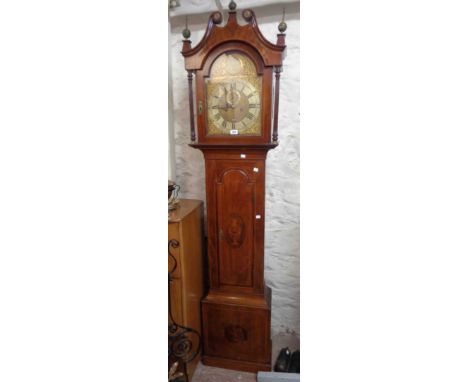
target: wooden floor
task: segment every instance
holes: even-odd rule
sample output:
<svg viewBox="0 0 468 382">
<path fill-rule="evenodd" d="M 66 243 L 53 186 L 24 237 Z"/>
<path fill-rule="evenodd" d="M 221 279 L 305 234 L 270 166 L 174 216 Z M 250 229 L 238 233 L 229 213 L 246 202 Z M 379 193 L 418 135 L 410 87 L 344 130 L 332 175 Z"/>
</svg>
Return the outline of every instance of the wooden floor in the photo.
<svg viewBox="0 0 468 382">
<path fill-rule="evenodd" d="M 250 373 L 224 369 L 206 366 L 201 363 L 199 363 L 191 381 L 194 382 L 256 382 L 257 378 L 255 373 Z M 300 345 L 298 336 L 283 333 L 277 335 L 272 338 L 272 364 L 273 366 L 281 348 L 285 347 L 289 347 L 291 351 L 299 350 Z"/>
</svg>

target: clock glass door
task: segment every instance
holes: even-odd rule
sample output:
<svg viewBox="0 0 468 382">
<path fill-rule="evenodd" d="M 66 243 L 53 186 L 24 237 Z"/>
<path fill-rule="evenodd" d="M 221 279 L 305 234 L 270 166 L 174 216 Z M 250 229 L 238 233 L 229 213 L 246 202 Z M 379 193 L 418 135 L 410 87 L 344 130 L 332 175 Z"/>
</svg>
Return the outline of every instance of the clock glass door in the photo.
<svg viewBox="0 0 468 382">
<path fill-rule="evenodd" d="M 207 114 L 207 135 L 244 135 L 257 136 L 261 135 L 261 103 L 262 77 L 257 74 L 254 63 L 245 55 L 237 52 L 229 52 L 221 55 L 216 59 L 211 68 L 210 77 L 206 79 L 206 88 L 208 113 Z"/>
</svg>

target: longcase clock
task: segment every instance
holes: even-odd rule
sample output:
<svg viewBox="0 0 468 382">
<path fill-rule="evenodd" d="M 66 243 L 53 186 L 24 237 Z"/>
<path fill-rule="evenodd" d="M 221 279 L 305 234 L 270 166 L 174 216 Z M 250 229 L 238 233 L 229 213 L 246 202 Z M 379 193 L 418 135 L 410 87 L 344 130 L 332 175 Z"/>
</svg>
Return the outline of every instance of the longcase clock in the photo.
<svg viewBox="0 0 468 382">
<path fill-rule="evenodd" d="M 203 152 L 205 161 L 208 232 L 209 292 L 202 301 L 203 347 L 203 364 L 246 371 L 271 370 L 271 340 L 270 336 L 271 292 L 264 282 L 265 165 L 267 153 L 278 145 L 278 117 L 279 81 L 285 50 L 285 22 L 280 23 L 277 44 L 270 43 L 259 30 L 254 12 L 249 9 L 243 10 L 244 26 L 238 23 L 235 3 L 231 0 L 227 23 L 222 27 L 222 15 L 219 11 L 211 14 L 205 34 L 199 44 L 192 48 L 189 29 L 185 28 L 182 54 L 185 59 L 185 68 L 188 72 L 191 131 L 191 146 Z"/>
</svg>

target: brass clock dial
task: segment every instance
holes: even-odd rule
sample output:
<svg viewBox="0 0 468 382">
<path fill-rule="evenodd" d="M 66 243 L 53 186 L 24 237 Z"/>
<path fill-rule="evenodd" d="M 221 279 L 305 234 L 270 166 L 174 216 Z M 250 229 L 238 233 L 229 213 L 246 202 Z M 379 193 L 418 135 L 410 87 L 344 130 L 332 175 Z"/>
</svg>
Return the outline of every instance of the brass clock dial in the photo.
<svg viewBox="0 0 468 382">
<path fill-rule="evenodd" d="M 217 58 L 212 67 L 210 78 L 206 80 L 207 92 L 207 115 L 208 135 L 261 135 L 261 76 L 257 75 L 254 64 L 245 56 L 239 53 L 226 53 Z"/>
</svg>

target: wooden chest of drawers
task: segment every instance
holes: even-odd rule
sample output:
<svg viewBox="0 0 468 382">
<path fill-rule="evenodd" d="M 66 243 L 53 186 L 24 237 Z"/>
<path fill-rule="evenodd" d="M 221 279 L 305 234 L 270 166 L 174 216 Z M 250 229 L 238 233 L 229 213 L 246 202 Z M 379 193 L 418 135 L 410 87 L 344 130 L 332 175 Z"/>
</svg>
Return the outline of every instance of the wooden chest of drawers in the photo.
<svg viewBox="0 0 468 382">
<path fill-rule="evenodd" d="M 179 248 L 171 248 L 171 254 L 175 257 L 177 264 L 173 274 L 173 279 L 171 283 L 170 298 L 171 307 L 174 320 L 180 325 L 192 328 L 201 333 L 201 307 L 200 303 L 204 293 L 203 260 L 203 202 L 198 200 L 181 199 L 179 208 L 169 213 L 168 226 L 168 240 L 176 239 L 179 243 Z M 200 359 L 200 354 L 186 366 L 190 380 Z M 174 264 L 170 259 L 169 269 L 173 268 Z"/>
</svg>

